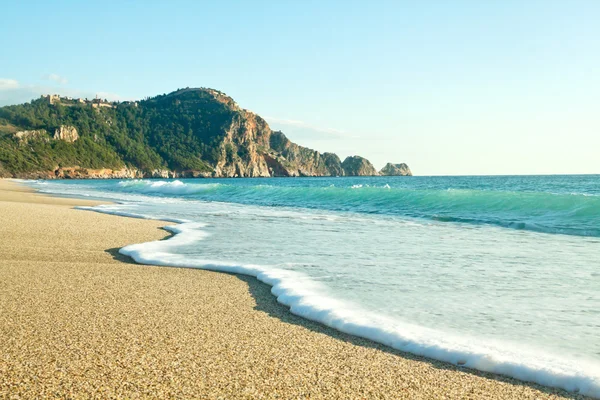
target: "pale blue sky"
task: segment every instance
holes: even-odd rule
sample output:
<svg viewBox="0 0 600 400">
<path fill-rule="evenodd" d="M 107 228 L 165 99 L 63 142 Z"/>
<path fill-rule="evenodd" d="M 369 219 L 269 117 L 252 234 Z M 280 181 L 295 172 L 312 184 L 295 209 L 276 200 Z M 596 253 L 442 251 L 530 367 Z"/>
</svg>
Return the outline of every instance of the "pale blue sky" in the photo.
<svg viewBox="0 0 600 400">
<path fill-rule="evenodd" d="M 416 174 L 489 174 L 600 173 L 600 1 L 505 0 L 491 1 L 274 1 L 107 1 L 95 2 L 71 1 L 35 1 L 3 2 L 0 15 L 0 105 L 26 101 L 44 92 L 94 96 L 96 92 L 112 98 L 131 99 L 169 92 L 181 87 L 212 87 L 226 92 L 245 108 L 255 111 L 298 143 L 323 151 L 333 151 L 343 157 L 354 153 L 367 157 L 380 169 L 386 162 L 407 162 Z"/>
</svg>

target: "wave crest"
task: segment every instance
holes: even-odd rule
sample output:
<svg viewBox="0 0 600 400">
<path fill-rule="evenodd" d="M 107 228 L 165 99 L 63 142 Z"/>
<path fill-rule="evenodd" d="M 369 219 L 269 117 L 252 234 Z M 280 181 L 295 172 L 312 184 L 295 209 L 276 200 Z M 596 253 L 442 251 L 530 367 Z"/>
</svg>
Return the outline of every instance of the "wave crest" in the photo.
<svg viewBox="0 0 600 400">
<path fill-rule="evenodd" d="M 199 184 L 195 184 L 185 183 L 179 180 L 169 181 L 163 181 L 143 180 L 140 179 L 136 180 L 129 180 L 121 181 L 117 184 L 123 191 L 131 193 L 172 195 L 179 196 L 198 194 L 208 190 L 214 189 L 221 185 L 219 183 Z"/>
<path fill-rule="evenodd" d="M 600 236 L 600 196 L 567 193 L 521 192 L 465 189 L 413 189 L 392 187 L 388 184 L 377 186 L 354 184 L 345 187 L 333 186 L 294 186 L 263 184 L 191 183 L 179 181 L 160 181 L 138 180 L 119 182 L 119 188 L 125 192 L 161 196 L 175 196 L 190 197 L 200 200 L 271 206 L 295 207 L 370 214 L 393 215 L 428 219 L 443 222 L 493 225 L 513 229 L 534 231 L 546 233 L 586 236 Z"/>
</svg>

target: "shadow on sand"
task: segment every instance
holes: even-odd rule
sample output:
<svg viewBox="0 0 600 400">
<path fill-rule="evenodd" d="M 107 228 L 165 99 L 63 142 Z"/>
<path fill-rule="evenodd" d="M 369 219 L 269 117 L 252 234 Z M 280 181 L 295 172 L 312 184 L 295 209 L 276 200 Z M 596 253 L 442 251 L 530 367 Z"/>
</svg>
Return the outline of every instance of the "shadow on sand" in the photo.
<svg viewBox="0 0 600 400">
<path fill-rule="evenodd" d="M 140 265 L 134 261 L 131 257 L 123 255 L 124 254 L 119 253 L 120 248 L 111 248 L 104 251 L 113 257 L 114 260 L 129 264 L 133 264 Z"/>
<path fill-rule="evenodd" d="M 104 250 L 104 252 L 112 256 L 114 260 L 129 264 L 133 264 L 140 265 L 134 261 L 131 257 L 124 255 L 119 252 L 120 248 L 116 247 L 117 248 L 112 248 Z M 165 237 L 159 240 L 167 240 L 171 238 L 176 234 L 163 228 L 157 228 L 161 231 L 165 233 Z"/>
<path fill-rule="evenodd" d="M 446 370 L 459 371 L 486 378 L 515 385 L 520 385 L 530 387 L 545 393 L 556 395 L 566 399 L 588 399 L 588 397 L 573 393 L 567 392 L 561 389 L 545 387 L 534 383 L 526 382 L 500 375 L 483 372 L 423 357 L 400 351 L 366 339 L 343 333 L 316 322 L 299 317 L 291 313 L 287 307 L 277 302 L 275 297 L 270 293 L 271 287 L 250 276 L 235 275 L 241 280 L 247 283 L 250 293 L 256 302 L 255 310 L 261 311 L 286 323 L 297 325 L 301 326 L 312 331 L 328 335 L 336 339 L 356 345 L 375 349 L 407 359 L 424 362 L 428 363 L 436 368 Z"/>
</svg>

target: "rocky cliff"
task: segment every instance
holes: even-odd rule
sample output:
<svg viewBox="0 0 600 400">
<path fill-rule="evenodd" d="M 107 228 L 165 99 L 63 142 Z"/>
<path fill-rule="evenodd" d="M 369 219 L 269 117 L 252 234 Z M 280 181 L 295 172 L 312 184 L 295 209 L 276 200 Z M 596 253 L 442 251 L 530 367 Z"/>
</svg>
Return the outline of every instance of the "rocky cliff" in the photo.
<svg viewBox="0 0 600 400">
<path fill-rule="evenodd" d="M 27 178 L 150 178 L 199 177 L 346 176 L 379 175 L 368 160 L 358 156 L 347 157 L 343 163 L 334 153 L 322 153 L 293 143 L 281 131 L 273 131 L 265 120 L 256 114 L 242 108 L 230 97 L 214 89 L 186 89 L 135 102 L 111 103 L 109 107 L 93 108 L 87 103 L 63 101 L 59 96 L 54 102 L 43 98 L 21 105 L 0 108 L 0 172 L 4 175 Z"/>
<path fill-rule="evenodd" d="M 272 132 L 270 139 L 270 147 L 264 156 L 268 163 L 272 176 L 343 176 L 344 172 L 339 158 L 336 154 L 330 153 L 320 153 L 314 150 L 300 146 L 292 142 L 281 132 Z"/>
<path fill-rule="evenodd" d="M 241 110 L 234 116 L 225 130 L 225 134 L 218 148 L 218 157 L 216 157 L 215 167 L 212 175 L 216 177 L 267 177 L 272 176 L 264 156 L 265 151 L 269 148 L 269 139 L 271 131 L 267 123 L 260 117 L 253 113 L 243 110 Z"/>
<path fill-rule="evenodd" d="M 388 163 L 380 170 L 379 174 L 386 176 L 412 176 L 412 173 L 410 169 L 407 164 L 403 163 L 396 164 Z"/>
</svg>

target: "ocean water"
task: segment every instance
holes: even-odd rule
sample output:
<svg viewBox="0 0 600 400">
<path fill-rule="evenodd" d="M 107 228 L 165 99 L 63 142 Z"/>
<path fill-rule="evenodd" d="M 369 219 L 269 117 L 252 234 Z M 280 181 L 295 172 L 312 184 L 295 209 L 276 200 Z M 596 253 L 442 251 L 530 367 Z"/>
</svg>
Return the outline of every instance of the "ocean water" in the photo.
<svg viewBox="0 0 600 400">
<path fill-rule="evenodd" d="M 272 286 L 272 293 L 294 313 L 336 329 L 380 342 L 393 348 L 476 369 L 498 373 L 600 398 L 600 175 L 577 176 L 293 178 L 184 180 L 33 181 L 27 183 L 45 193 L 112 200 L 115 204 L 89 208 L 95 211 L 178 222 L 168 229 L 177 234 L 167 241 L 128 245 L 120 251 L 141 263 L 227 271 L 250 275 Z"/>
</svg>

